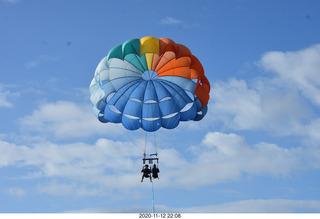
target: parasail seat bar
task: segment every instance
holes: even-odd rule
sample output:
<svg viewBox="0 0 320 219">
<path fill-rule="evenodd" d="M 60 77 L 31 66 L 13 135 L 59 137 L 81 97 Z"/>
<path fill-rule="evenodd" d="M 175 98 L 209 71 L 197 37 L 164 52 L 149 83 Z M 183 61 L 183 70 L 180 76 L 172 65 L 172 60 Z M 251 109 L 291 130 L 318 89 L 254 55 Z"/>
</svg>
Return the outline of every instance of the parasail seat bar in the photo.
<svg viewBox="0 0 320 219">
<path fill-rule="evenodd" d="M 159 158 L 157 158 L 158 153 L 157 155 L 157 153 L 155 154 L 149 154 L 150 157 L 146 157 L 146 154 L 144 154 L 144 158 L 141 160 L 143 160 L 143 164 L 147 163 L 146 162 L 147 160 L 149 164 L 153 164 L 153 161 L 156 160 L 158 165 Z M 156 157 L 152 157 L 152 156 L 156 156 Z"/>
</svg>

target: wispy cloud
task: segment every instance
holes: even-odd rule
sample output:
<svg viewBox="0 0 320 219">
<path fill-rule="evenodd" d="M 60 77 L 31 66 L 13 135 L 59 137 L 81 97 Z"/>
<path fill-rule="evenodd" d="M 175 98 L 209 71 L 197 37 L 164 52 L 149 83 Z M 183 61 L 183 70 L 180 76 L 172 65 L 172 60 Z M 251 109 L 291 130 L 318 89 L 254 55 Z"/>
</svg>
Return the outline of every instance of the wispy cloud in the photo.
<svg viewBox="0 0 320 219">
<path fill-rule="evenodd" d="M 271 52 L 265 53 L 259 61 L 259 65 L 265 72 L 264 77 L 256 78 L 251 81 L 233 78 L 227 81 L 213 82 L 212 100 L 209 107 L 209 112 L 207 116 L 207 121 L 222 121 L 225 127 L 231 130 L 248 130 L 252 131 L 263 130 L 278 136 L 302 136 L 319 143 L 320 139 L 316 137 L 320 132 L 317 123 L 320 119 L 316 112 L 320 102 L 320 81 L 318 75 L 320 71 L 320 45 L 314 45 L 310 47 L 302 50 L 291 52 Z"/>
<path fill-rule="evenodd" d="M 259 63 L 266 71 L 272 72 L 281 80 L 283 84 L 289 85 L 293 88 L 297 88 L 307 98 L 315 104 L 320 105 L 320 79 L 319 75 L 320 69 L 320 44 L 317 44 L 305 49 L 298 51 L 294 51 L 284 52 L 274 51 L 268 52 L 264 54 Z"/>
<path fill-rule="evenodd" d="M 25 65 L 24 65 L 26 69 L 29 69 L 34 68 L 44 63 L 48 62 L 55 61 L 59 60 L 59 58 L 54 56 L 45 55 L 41 55 L 37 57 L 36 58 L 25 63 Z"/>
<path fill-rule="evenodd" d="M 3 2 L 12 3 L 17 3 L 21 1 L 19 0 L 2 0 Z"/>
<path fill-rule="evenodd" d="M 64 179 L 63 182 L 56 181 L 40 185 L 35 189 L 41 193 L 60 195 L 106 195 L 108 191 L 134 188 L 138 191 L 141 187 L 139 170 L 142 166 L 138 158 L 141 152 L 139 147 L 132 142 L 124 141 L 114 141 L 107 139 L 99 139 L 95 144 L 89 144 L 80 142 L 69 144 L 57 144 L 50 142 L 40 142 L 29 146 L 21 145 L 0 141 L 0 153 L 5 155 L 0 161 L 0 167 L 12 167 L 16 168 L 31 167 L 33 172 L 26 173 L 21 179 L 28 178 Z M 164 187 L 195 188 L 241 178 L 243 174 L 254 175 L 286 176 L 293 174 L 297 171 L 309 170 L 319 166 L 319 148 L 283 148 L 275 144 L 263 142 L 252 145 L 248 144 L 243 137 L 235 134 L 227 134 L 216 132 L 210 132 L 205 137 L 200 146 L 190 146 L 188 150 L 192 153 L 192 157 L 187 159 L 182 153 L 172 148 L 166 148 L 161 151 L 161 171 L 166 173 L 161 178 L 160 188 Z M 210 172 L 205 168 L 199 169 L 199 166 L 210 166 Z M 61 193 L 55 193 L 58 189 Z"/>
<path fill-rule="evenodd" d="M 240 79 L 231 79 L 226 82 L 217 82 L 213 83 L 214 91 L 212 94 L 212 100 L 209 108 L 208 119 L 222 121 L 227 128 L 234 130 L 260 130 L 269 131 L 278 135 L 297 134 L 306 121 L 312 117 L 311 106 L 304 104 L 305 100 L 294 90 L 290 89 L 285 89 L 285 92 L 282 87 L 272 83 L 270 79 L 256 80 L 253 84 L 249 84 L 247 81 Z"/>
<path fill-rule="evenodd" d="M 0 107 L 12 107 L 12 103 L 9 101 L 8 100 L 8 95 L 11 95 L 6 91 L 1 91 L 1 86 L 0 89 Z"/>
<path fill-rule="evenodd" d="M 177 25 L 182 24 L 182 21 L 172 17 L 166 17 L 162 19 L 161 19 L 159 23 L 163 25 Z"/>
<path fill-rule="evenodd" d="M 160 26 L 161 25 L 166 26 L 178 26 L 182 28 L 196 28 L 202 26 L 198 23 L 188 23 L 181 20 L 177 19 L 173 17 L 168 16 L 163 18 L 159 21 Z"/>
<path fill-rule="evenodd" d="M 19 96 L 19 93 L 13 91 L 9 89 L 13 87 L 14 86 L 8 85 L 0 84 L 0 108 L 3 107 L 7 107 L 5 108 L 11 107 L 13 106 L 12 99 L 15 97 Z"/>
<path fill-rule="evenodd" d="M 27 132 L 35 132 L 40 134 L 43 136 L 52 136 L 56 138 L 84 137 L 99 134 L 105 134 L 106 136 L 115 135 L 116 133 L 114 126 L 106 126 L 98 121 L 95 117 L 92 111 L 92 106 L 88 103 L 77 103 L 65 101 L 59 101 L 52 103 L 45 103 L 39 106 L 39 108 L 35 109 L 33 113 L 21 119 L 21 129 Z"/>
<path fill-rule="evenodd" d="M 140 181 L 140 175 L 136 174 L 140 167 L 140 162 L 136 159 L 140 154 L 140 150 L 132 142 L 116 142 L 105 139 L 100 139 L 94 144 L 79 143 L 65 144 L 56 144 L 49 142 L 45 142 L 34 144 L 29 146 L 23 145 L 18 145 L 0 140 L 0 153 L 5 155 L 0 161 L 0 167 L 12 167 L 17 168 L 30 167 L 34 167 L 30 172 L 25 171 L 23 175 L 16 175 L 15 177 L 21 180 L 28 179 L 52 179 L 51 182 L 41 184 L 36 186 L 35 191 L 53 195 L 73 195 L 77 196 L 100 195 L 105 195 L 110 191 L 117 189 L 125 189 L 135 187 L 139 187 Z M 11 194 L 15 194 L 22 193 L 23 189 L 10 189 Z M 63 182 L 55 181 L 56 178 L 63 179 Z"/>
<path fill-rule="evenodd" d="M 27 191 L 19 187 L 11 187 L 13 188 L 9 188 L 8 191 L 9 194 L 15 196 L 25 196 L 27 193 Z"/>
<path fill-rule="evenodd" d="M 274 176 L 279 177 L 293 174 L 297 171 L 303 171 L 309 169 L 318 168 L 319 162 L 315 160 L 319 158 L 319 149 L 303 147 L 287 149 L 272 143 L 262 142 L 250 145 L 246 142 L 245 138 L 233 133 L 228 134 L 217 132 L 209 132 L 205 137 L 201 145 L 190 147 L 189 150 L 193 152 L 194 158 L 185 162 L 182 168 L 177 173 L 166 169 L 166 175 L 169 175 L 172 185 L 176 185 L 180 187 L 184 187 L 195 188 L 201 186 L 214 184 L 223 182 L 227 180 L 233 180 L 241 178 L 243 174 L 254 175 Z M 206 166 L 210 167 L 210 172 L 205 168 L 200 170 L 198 166 Z M 178 160 L 178 156 L 174 159 Z M 310 162 L 306 162 L 309 158 Z M 166 161 L 166 158 L 161 159 Z"/>
<path fill-rule="evenodd" d="M 288 213 L 311 212 L 320 212 L 320 201 L 314 200 L 298 200 L 276 199 L 262 199 L 256 200 L 242 200 L 234 202 L 229 202 L 216 205 L 199 206 L 195 206 L 186 208 L 175 208 L 163 205 L 155 205 L 156 212 L 163 213 L 171 213 L 169 212 L 178 213 L 176 212 L 185 213 Z M 101 213 L 105 212 L 114 213 L 129 213 L 150 212 L 150 208 L 145 207 L 141 206 L 126 206 L 125 208 L 111 209 L 85 209 L 78 211 L 72 211 L 79 214 L 79 212 L 86 213 Z"/>
</svg>

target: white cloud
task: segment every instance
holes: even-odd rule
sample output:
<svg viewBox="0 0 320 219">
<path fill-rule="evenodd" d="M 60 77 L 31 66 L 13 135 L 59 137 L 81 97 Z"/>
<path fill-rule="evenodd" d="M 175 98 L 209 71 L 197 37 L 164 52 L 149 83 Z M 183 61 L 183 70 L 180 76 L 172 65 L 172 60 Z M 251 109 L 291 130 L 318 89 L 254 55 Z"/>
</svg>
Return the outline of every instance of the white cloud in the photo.
<svg viewBox="0 0 320 219">
<path fill-rule="evenodd" d="M 19 0 L 2 0 L 3 2 L 12 3 L 17 3 L 21 1 Z"/>
<path fill-rule="evenodd" d="M 24 165 L 39 166 L 43 176 L 77 177 L 82 175 L 85 177 L 94 174 L 99 174 L 108 168 L 113 169 L 122 168 L 125 170 L 130 170 L 132 164 L 132 160 L 126 158 L 132 156 L 138 156 L 140 152 L 139 148 L 133 144 L 128 142 L 115 142 L 105 139 L 100 139 L 93 145 L 82 143 L 77 143 L 61 145 L 53 144 L 55 143 L 45 142 L 36 144 L 31 147 L 12 144 L 4 141 L 0 141 L 0 146 L 1 154 L 5 154 L 0 161 L 0 167 L 18 164 L 22 166 Z"/>
<path fill-rule="evenodd" d="M 68 195 L 72 194 L 77 195 L 104 194 L 108 191 L 120 188 L 124 189 L 135 187 L 140 184 L 140 171 L 141 165 L 139 157 L 140 155 L 140 148 L 129 142 L 116 142 L 105 139 L 99 139 L 94 145 L 79 143 L 60 145 L 48 142 L 40 143 L 30 146 L 17 145 L 0 140 L 0 154 L 4 154 L 0 161 L 0 168 L 9 166 L 14 168 L 33 167 L 32 170 L 24 171 L 24 175 L 15 177 L 22 180 L 27 179 L 39 179 L 44 178 L 53 179 L 64 179 L 63 184 L 58 180 L 45 184 L 39 184 L 36 189 L 38 192 L 59 195 Z"/>
<path fill-rule="evenodd" d="M 106 136 L 116 135 L 118 130 L 117 125 L 113 124 L 104 124 L 99 122 L 95 117 L 90 104 L 67 102 L 69 101 L 60 101 L 53 103 L 46 103 L 42 104 L 39 108 L 34 110 L 32 114 L 21 119 L 21 126 L 23 131 L 26 132 L 34 131 L 38 133 L 43 135 L 47 134 L 59 138 L 67 138 L 84 137 L 93 135 L 98 134 Z"/>
<path fill-rule="evenodd" d="M 17 187 L 11 187 L 13 188 L 9 188 L 8 191 L 9 194 L 15 196 L 25 196 L 27 193 L 27 191 L 21 188 Z"/>
<path fill-rule="evenodd" d="M 201 145 L 190 147 L 190 151 L 194 153 L 194 158 L 185 162 L 178 171 L 170 169 L 166 170 L 166 176 L 161 179 L 168 177 L 171 179 L 171 185 L 179 187 L 184 187 L 195 188 L 201 186 L 224 182 L 241 178 L 242 174 L 257 175 L 267 175 L 279 177 L 290 175 L 303 170 L 319 167 L 319 161 L 313 158 L 314 154 L 319 154 L 319 150 L 315 148 L 311 150 L 304 148 L 283 148 L 275 144 L 263 142 L 252 145 L 247 144 L 244 138 L 235 134 L 227 134 L 216 132 L 210 132 L 205 137 Z"/>
<path fill-rule="evenodd" d="M 307 98 L 315 104 L 320 105 L 320 79 L 319 75 L 320 69 L 320 44 L 317 44 L 305 49 L 299 51 L 289 52 L 285 52 L 273 51 L 265 53 L 261 59 L 259 63 L 266 71 L 274 72 L 276 76 L 280 78 L 284 84 L 290 85 L 294 88 L 298 88 L 303 94 Z"/>
<path fill-rule="evenodd" d="M 206 213 L 214 213 L 212 212 L 219 213 L 292 213 L 297 212 L 306 211 L 320 212 L 320 201 L 312 200 L 293 200 L 277 199 L 272 200 L 244 200 L 216 205 L 210 206 L 195 207 L 184 209 L 177 212 L 188 212 L 193 213 L 197 212 Z"/>
<path fill-rule="evenodd" d="M 0 154 L 5 154 L 0 161 L 0 168 L 10 166 L 15 168 L 34 167 L 23 175 L 16 177 L 22 179 L 53 179 L 49 182 L 38 184 L 35 190 L 40 193 L 45 193 L 53 195 L 73 195 L 77 196 L 110 195 L 115 190 L 120 191 L 124 195 L 138 193 L 134 196 L 139 196 L 138 192 L 146 184 L 140 183 L 141 175 L 140 170 L 142 166 L 140 148 L 131 142 L 112 141 L 107 139 L 100 139 L 94 144 L 77 143 L 60 145 L 48 142 L 39 143 L 31 146 L 16 145 L 0 140 Z M 298 172 L 315 168 L 320 168 L 320 151 L 316 148 L 282 148 L 277 145 L 264 142 L 252 145 L 247 144 L 244 138 L 235 134 L 227 134 L 216 132 L 209 132 L 200 145 L 188 147 L 192 156 L 188 159 L 175 149 L 169 148 L 161 150 L 160 163 L 160 176 L 161 184 L 157 184 L 159 188 L 196 188 L 241 178 L 243 174 L 250 175 L 268 175 L 280 177 L 294 174 Z"/>
<path fill-rule="evenodd" d="M 277 136 L 295 136 L 304 137 L 310 143 L 315 144 L 320 142 L 319 135 L 319 128 L 317 124 L 319 117 L 317 113 L 320 102 L 320 44 L 302 50 L 293 52 L 268 52 L 263 55 L 259 62 L 259 66 L 265 71 L 274 73 L 273 77 L 258 77 L 249 82 L 245 80 L 237 79 L 231 79 L 226 82 L 213 82 L 209 111 L 206 117 L 207 123 L 222 121 L 225 128 L 233 130 L 248 130 L 253 131 L 262 130 Z"/>
<path fill-rule="evenodd" d="M 318 118 L 311 121 L 311 122 L 301 129 L 301 133 L 307 136 L 308 136 L 307 143 L 307 145 L 319 146 L 320 138 L 320 118 Z"/>
<path fill-rule="evenodd" d="M 166 17 L 162 19 L 161 18 L 160 24 L 165 25 L 177 25 L 182 23 L 183 22 L 175 18 L 171 17 Z"/>
<path fill-rule="evenodd" d="M 53 56 L 45 55 L 41 55 L 37 57 L 36 58 L 25 63 L 25 68 L 28 69 L 34 68 L 42 64 L 47 62 L 56 61 L 60 59 L 61 58 Z"/>
<path fill-rule="evenodd" d="M 8 99 L 7 96 L 8 94 L 6 92 L 2 92 L 0 89 L 0 107 L 12 107 L 12 103 L 7 100 Z"/>
<path fill-rule="evenodd" d="M 155 205 L 155 211 L 158 213 L 199 213 L 289 213 L 312 212 L 320 212 L 320 201 L 312 200 L 296 200 L 276 199 L 272 199 L 266 200 L 261 199 L 257 200 L 243 200 L 234 202 L 230 202 L 216 205 L 198 206 L 191 207 L 187 208 L 173 208 L 168 206 L 162 205 Z M 147 212 L 151 212 L 151 209 L 146 207 L 140 206 L 125 206 L 127 207 L 116 209 L 86 209 L 78 211 L 72 211 L 79 214 L 79 212 L 86 213 L 101 213 L 105 212 L 112 213 L 132 213 Z M 254 217 L 258 217 L 255 214 Z"/>
<path fill-rule="evenodd" d="M 291 213 L 305 211 L 305 210 L 309 211 L 320 212 L 320 201 L 310 200 L 294 200 L 276 199 L 274 200 L 245 200 L 212 206 L 208 206 L 191 208 L 186 210 L 188 212 L 217 212 L 224 213 L 222 212 L 231 213 Z"/>
<path fill-rule="evenodd" d="M 227 128 L 235 130 L 262 130 L 269 131 L 278 135 L 297 134 L 307 119 L 311 117 L 311 109 L 305 103 L 301 97 L 296 92 L 289 90 L 283 91 L 271 82 L 261 81 L 258 80 L 250 86 L 245 80 L 232 79 L 227 82 L 217 82 L 213 84 L 213 91 L 211 97 L 208 116 L 209 121 L 222 121 Z"/>
<path fill-rule="evenodd" d="M 53 180 L 48 183 L 44 184 L 39 183 L 36 187 L 36 191 L 41 194 L 48 194 L 54 196 L 98 196 L 105 195 L 105 193 L 104 188 L 88 188 L 88 186 L 84 184 L 79 185 L 75 182 L 71 182 L 67 183 L 63 182 L 63 183 Z"/>
<path fill-rule="evenodd" d="M 19 96 L 19 93 L 15 92 L 12 91 L 7 88 L 13 87 L 9 85 L 0 84 L 0 108 L 2 107 L 6 107 L 8 108 L 13 106 L 12 99 L 13 98 Z"/>
</svg>

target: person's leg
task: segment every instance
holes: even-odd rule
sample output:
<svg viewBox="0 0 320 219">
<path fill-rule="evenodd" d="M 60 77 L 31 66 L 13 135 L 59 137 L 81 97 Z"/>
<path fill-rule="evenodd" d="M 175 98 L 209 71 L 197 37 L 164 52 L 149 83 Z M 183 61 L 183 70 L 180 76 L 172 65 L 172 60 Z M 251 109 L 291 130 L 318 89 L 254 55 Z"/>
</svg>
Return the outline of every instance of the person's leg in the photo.
<svg viewBox="0 0 320 219">
<path fill-rule="evenodd" d="M 143 182 L 144 176 L 143 174 L 142 177 L 141 182 Z"/>
</svg>

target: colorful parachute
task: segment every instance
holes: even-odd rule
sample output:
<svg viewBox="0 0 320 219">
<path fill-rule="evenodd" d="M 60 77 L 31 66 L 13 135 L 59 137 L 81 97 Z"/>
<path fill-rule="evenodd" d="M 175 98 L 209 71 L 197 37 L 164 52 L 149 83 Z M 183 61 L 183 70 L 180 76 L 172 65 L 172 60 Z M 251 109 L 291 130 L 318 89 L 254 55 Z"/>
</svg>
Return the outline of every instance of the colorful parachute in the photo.
<svg viewBox="0 0 320 219">
<path fill-rule="evenodd" d="M 111 49 L 106 57 L 101 60 L 95 72 L 95 75 L 90 85 L 91 101 L 94 105 L 94 111 L 99 121 L 103 122 L 122 123 L 125 128 L 131 130 L 135 130 L 141 128 L 148 132 L 153 132 L 162 127 L 168 129 L 172 129 L 178 126 L 179 122 L 192 120 L 199 121 L 204 117 L 207 111 L 207 105 L 209 98 L 210 85 L 208 79 L 205 77 L 203 67 L 197 58 L 192 54 L 188 48 L 167 38 L 157 38 L 148 36 L 141 39 L 132 39 Z"/>
</svg>

